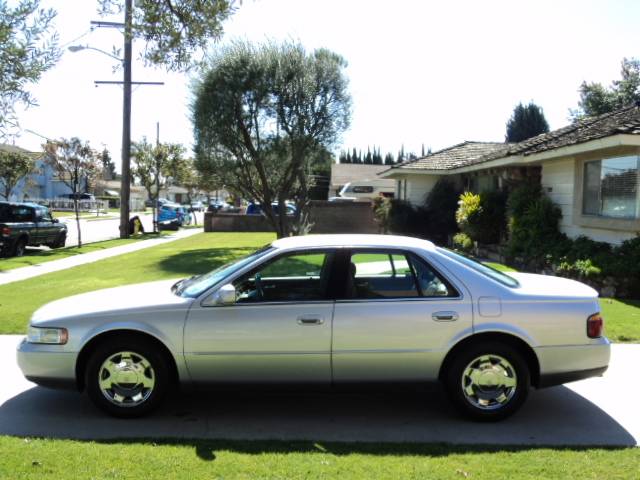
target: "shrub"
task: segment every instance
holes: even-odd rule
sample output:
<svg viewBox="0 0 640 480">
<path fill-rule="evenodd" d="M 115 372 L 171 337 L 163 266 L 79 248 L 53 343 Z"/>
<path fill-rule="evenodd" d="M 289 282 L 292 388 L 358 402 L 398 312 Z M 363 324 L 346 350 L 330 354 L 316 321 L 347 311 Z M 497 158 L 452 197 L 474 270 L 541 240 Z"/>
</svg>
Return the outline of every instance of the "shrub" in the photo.
<svg viewBox="0 0 640 480">
<path fill-rule="evenodd" d="M 467 253 L 471 252 L 473 248 L 473 242 L 471 238 L 466 234 L 461 232 L 453 235 L 453 242 L 455 247 Z"/>
<path fill-rule="evenodd" d="M 428 214 L 424 208 L 417 208 L 413 206 L 408 202 L 399 200 L 392 200 L 385 198 L 381 198 L 374 201 L 374 215 L 381 229 L 385 233 L 391 233 L 426 238 L 429 221 Z"/>
<path fill-rule="evenodd" d="M 507 251 L 507 255 L 512 259 L 519 257 L 524 261 L 524 267 L 529 269 L 540 270 L 548 266 L 563 255 L 570 246 L 570 242 L 564 234 L 560 233 L 558 225 L 559 221 L 562 216 L 560 209 L 537 188 L 526 185 L 513 190 L 507 201 L 509 236 Z"/>
<path fill-rule="evenodd" d="M 380 230 L 385 234 L 389 232 L 390 224 L 391 200 L 388 198 L 380 196 L 375 198 L 373 202 L 373 207 L 374 217 L 379 226 Z"/>
<path fill-rule="evenodd" d="M 505 195 L 500 192 L 484 192 L 481 194 L 476 194 L 469 192 L 465 192 L 460 197 L 458 210 L 456 212 L 456 220 L 461 231 L 469 236 L 472 240 L 480 243 L 489 244 L 499 243 L 502 235 L 505 229 Z"/>
<path fill-rule="evenodd" d="M 591 259 L 586 259 L 584 260 L 577 260 L 573 263 L 565 261 L 560 263 L 556 270 L 559 275 L 577 279 L 580 280 L 586 280 L 597 276 L 601 274 L 601 269 L 592 263 Z"/>
<path fill-rule="evenodd" d="M 425 214 L 429 221 L 428 227 L 427 238 L 437 243 L 445 244 L 449 241 L 449 237 L 457 231 L 456 215 L 456 211 L 458 207 L 458 200 L 460 193 L 454 183 L 449 180 L 442 178 L 435 185 L 425 200 Z"/>
</svg>

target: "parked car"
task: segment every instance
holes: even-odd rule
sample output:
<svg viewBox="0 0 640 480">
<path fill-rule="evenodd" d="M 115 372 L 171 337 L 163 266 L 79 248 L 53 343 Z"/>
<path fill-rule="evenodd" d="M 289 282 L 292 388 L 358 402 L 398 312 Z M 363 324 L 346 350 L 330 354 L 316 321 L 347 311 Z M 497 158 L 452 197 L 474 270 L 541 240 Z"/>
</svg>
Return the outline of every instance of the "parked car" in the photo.
<svg viewBox="0 0 640 480">
<path fill-rule="evenodd" d="M 93 402 L 104 411 L 124 418 L 150 413 L 178 384 L 187 385 L 278 383 L 333 385 L 359 383 L 442 382 L 452 401 L 464 414 L 479 420 L 499 420 L 515 412 L 524 402 L 531 386 L 539 388 L 603 374 L 610 359 L 610 343 L 603 335 L 603 324 L 596 291 L 581 283 L 563 278 L 517 273 L 507 275 L 421 239 L 378 235 L 311 235 L 280 239 L 243 258 L 202 275 L 178 281 L 160 281 L 81 294 L 46 304 L 32 315 L 26 338 L 18 345 L 18 363 L 27 379 L 42 385 L 86 390 Z"/>
<path fill-rule="evenodd" d="M 224 211 L 228 210 L 231 206 L 227 203 L 222 201 L 212 201 L 207 208 L 207 211 L 215 213 L 216 212 Z"/>
<path fill-rule="evenodd" d="M 184 214 L 181 206 L 179 205 L 165 202 L 159 207 L 158 212 L 158 222 L 173 221 L 175 220 L 181 226 L 184 220 Z"/>
<path fill-rule="evenodd" d="M 258 203 L 250 203 L 246 209 L 246 215 L 262 215 L 263 211 L 262 206 Z M 295 214 L 296 208 L 293 204 L 286 203 L 286 215 L 291 215 Z M 273 202 L 272 205 L 273 212 L 277 215 L 279 211 L 279 205 L 277 202 Z"/>
<path fill-rule="evenodd" d="M 203 202 L 199 201 L 194 201 L 196 202 L 192 202 L 190 206 L 194 211 L 201 212 L 204 210 L 204 206 Z"/>
<path fill-rule="evenodd" d="M 63 198 L 72 200 L 76 199 L 80 201 L 95 201 L 95 197 L 93 194 L 87 193 L 77 193 L 75 194 L 71 193 L 69 194 L 65 194 L 60 197 Z"/>
<path fill-rule="evenodd" d="M 59 248 L 65 245 L 67 233 L 66 225 L 53 218 L 48 208 L 37 204 L 24 203 L 0 202 L 0 251 L 3 256 L 23 256 L 27 246 L 36 246 L 45 245 L 51 248 Z"/>
</svg>

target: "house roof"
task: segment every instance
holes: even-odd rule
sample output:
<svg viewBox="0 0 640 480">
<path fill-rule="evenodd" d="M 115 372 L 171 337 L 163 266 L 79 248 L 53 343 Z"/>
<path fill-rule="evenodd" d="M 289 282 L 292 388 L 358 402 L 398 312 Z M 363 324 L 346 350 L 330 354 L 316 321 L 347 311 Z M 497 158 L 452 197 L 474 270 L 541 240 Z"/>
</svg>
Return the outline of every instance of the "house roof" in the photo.
<svg viewBox="0 0 640 480">
<path fill-rule="evenodd" d="M 33 152 L 14 145 L 6 144 L 0 144 L 0 151 L 11 153 L 20 153 L 29 156 L 33 158 L 37 158 L 43 155 L 43 152 Z"/>
<path fill-rule="evenodd" d="M 389 170 L 399 168 L 406 170 L 448 170 L 466 166 L 480 160 L 486 156 L 493 154 L 500 154 L 508 149 L 509 144 L 493 142 L 466 141 L 456 145 L 431 153 L 424 157 L 405 162 L 392 166 Z"/>
<path fill-rule="evenodd" d="M 518 143 L 476 142 L 465 142 L 452 146 L 418 159 L 396 165 L 385 171 L 390 173 L 393 169 L 412 170 L 450 170 L 517 155 L 527 156 L 559 148 L 578 144 L 618 134 L 640 135 L 640 104 L 634 104 L 615 111 L 592 117 L 588 117 L 556 130 L 536 136 Z"/>
</svg>

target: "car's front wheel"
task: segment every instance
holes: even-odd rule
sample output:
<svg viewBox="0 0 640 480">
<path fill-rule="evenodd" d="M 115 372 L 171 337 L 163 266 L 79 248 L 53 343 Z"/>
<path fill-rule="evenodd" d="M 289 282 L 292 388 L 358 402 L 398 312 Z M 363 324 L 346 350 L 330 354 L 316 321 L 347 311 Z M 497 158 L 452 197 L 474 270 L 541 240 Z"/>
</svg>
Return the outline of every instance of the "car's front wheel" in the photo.
<svg viewBox="0 0 640 480">
<path fill-rule="evenodd" d="M 450 397 L 458 409 L 467 416 L 477 421 L 496 421 L 501 420 L 515 413 L 524 402 L 528 394 L 530 383 L 530 375 L 528 366 L 522 355 L 510 345 L 489 342 L 475 345 L 461 352 L 454 358 L 446 372 L 445 383 Z"/>
<path fill-rule="evenodd" d="M 95 405 L 104 411 L 114 416 L 128 418 L 143 416 L 155 409 L 162 403 L 168 391 L 170 382 L 170 369 L 166 356 L 151 343 L 143 339 L 125 339 L 101 344 L 91 355 L 87 364 L 85 383 L 88 395 Z"/>
</svg>

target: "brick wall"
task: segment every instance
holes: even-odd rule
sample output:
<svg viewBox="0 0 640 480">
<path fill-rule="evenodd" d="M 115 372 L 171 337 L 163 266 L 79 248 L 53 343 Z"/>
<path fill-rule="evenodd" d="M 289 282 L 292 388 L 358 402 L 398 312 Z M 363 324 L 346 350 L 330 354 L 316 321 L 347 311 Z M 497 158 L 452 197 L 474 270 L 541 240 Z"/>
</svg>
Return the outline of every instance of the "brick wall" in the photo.
<svg viewBox="0 0 640 480">
<path fill-rule="evenodd" d="M 371 203 L 367 202 L 341 202 L 311 201 L 310 220 L 313 225 L 310 233 L 378 233 L 378 228 L 374 218 Z M 229 231 L 246 232 L 273 231 L 265 217 L 261 215 L 250 215 L 219 213 L 215 214 L 207 212 L 205 216 L 204 226 L 206 232 L 225 232 Z"/>
</svg>

